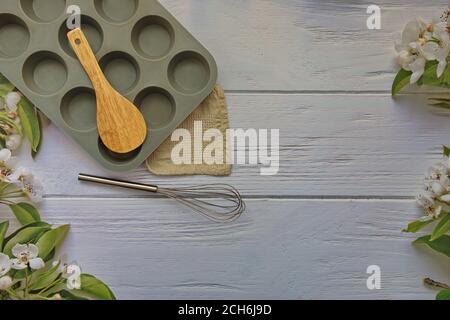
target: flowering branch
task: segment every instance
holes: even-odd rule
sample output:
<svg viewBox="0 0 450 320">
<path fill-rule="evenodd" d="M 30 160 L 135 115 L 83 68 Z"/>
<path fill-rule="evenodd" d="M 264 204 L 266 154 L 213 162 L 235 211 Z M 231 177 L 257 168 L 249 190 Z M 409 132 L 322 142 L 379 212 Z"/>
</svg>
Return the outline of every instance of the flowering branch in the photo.
<svg viewBox="0 0 450 320">
<path fill-rule="evenodd" d="M 401 68 L 396 77 L 392 86 L 392 95 L 399 93 L 406 85 L 411 84 L 426 85 L 450 88 L 450 69 L 448 65 L 450 50 L 450 10 L 446 10 L 439 19 L 434 19 L 430 22 L 426 22 L 420 18 L 415 19 L 407 24 L 402 34 L 402 38 L 400 42 L 396 44 L 397 56 L 397 61 Z M 450 105 L 448 100 L 438 101 L 438 105 Z M 436 105 L 436 100 L 432 102 Z"/>
<path fill-rule="evenodd" d="M 392 87 L 392 96 L 396 95 L 409 84 L 427 85 L 441 87 L 450 88 L 450 9 L 446 9 L 439 19 L 434 19 L 430 22 L 426 22 L 420 18 L 410 21 L 404 28 L 401 41 L 396 44 L 397 56 L 397 61 L 401 68 L 394 80 Z M 424 191 L 417 196 L 417 202 L 425 213 L 423 217 L 410 223 L 403 231 L 410 233 L 416 233 L 434 224 L 434 228 L 431 234 L 418 238 L 414 243 L 420 245 L 426 245 L 435 251 L 450 257 L 450 148 L 444 147 L 444 156 L 442 160 L 430 168 L 426 174 L 424 187 Z M 442 289 L 436 297 L 440 300 L 450 300 L 450 288 L 445 284 L 437 282 L 428 278 L 423 281 L 433 287 Z M 450 99 L 444 98 L 431 98 L 430 103 L 435 106 L 450 108 Z"/>
<path fill-rule="evenodd" d="M 36 134 L 36 125 L 32 124 L 34 111 L 21 96 L 19 93 L 10 91 L 2 97 L 2 90 L 12 88 L 3 82 L 0 74 L 0 102 L 5 102 L 0 107 L 0 146 L 7 148 L 0 149 L 0 205 L 9 206 L 22 227 L 8 235 L 9 221 L 0 222 L 0 300 L 43 300 L 98 299 L 110 300 L 116 298 L 108 286 L 94 276 L 83 274 L 79 265 L 75 263 L 68 263 L 61 259 L 54 260 L 56 250 L 63 241 L 69 229 L 68 224 L 53 229 L 50 224 L 42 221 L 38 210 L 33 204 L 42 200 L 43 188 L 39 181 L 28 169 L 17 166 L 12 151 L 19 147 L 23 134 L 27 135 L 31 143 L 32 152 L 36 152 L 39 145 L 40 136 Z"/>
<path fill-rule="evenodd" d="M 429 168 L 426 174 L 424 187 L 424 191 L 417 196 L 417 202 L 424 211 L 425 215 L 420 219 L 410 223 L 404 232 L 415 233 L 434 223 L 435 225 L 433 232 L 429 235 L 418 238 L 414 243 L 421 245 L 426 245 L 435 251 L 445 255 L 450 258 L 450 235 L 447 235 L 450 231 L 450 148 L 444 147 L 444 155 L 442 160 Z M 450 299 L 450 287 L 445 284 L 427 278 L 423 281 L 428 285 L 443 290 L 438 293 L 437 299 Z"/>
</svg>

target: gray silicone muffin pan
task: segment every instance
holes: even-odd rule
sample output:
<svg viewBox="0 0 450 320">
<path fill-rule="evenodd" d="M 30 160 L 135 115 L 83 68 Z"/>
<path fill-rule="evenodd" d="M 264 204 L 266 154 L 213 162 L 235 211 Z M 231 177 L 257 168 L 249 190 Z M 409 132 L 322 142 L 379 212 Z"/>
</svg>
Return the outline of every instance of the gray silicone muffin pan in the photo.
<svg viewBox="0 0 450 320">
<path fill-rule="evenodd" d="M 0 71 L 28 98 L 59 127 L 105 167 L 114 171 L 127 171 L 138 167 L 176 128 L 208 95 L 213 89 L 217 79 L 217 66 L 211 55 L 164 7 L 154 0 L 0 0 Z M 81 9 L 81 28 L 85 33 L 107 78 L 114 87 L 140 109 L 147 121 L 149 128 L 147 140 L 141 148 L 126 155 L 114 154 L 106 149 L 99 138 L 96 123 L 96 107 L 95 96 L 91 83 L 68 43 L 66 23 L 66 8 L 70 5 L 78 5 Z"/>
</svg>

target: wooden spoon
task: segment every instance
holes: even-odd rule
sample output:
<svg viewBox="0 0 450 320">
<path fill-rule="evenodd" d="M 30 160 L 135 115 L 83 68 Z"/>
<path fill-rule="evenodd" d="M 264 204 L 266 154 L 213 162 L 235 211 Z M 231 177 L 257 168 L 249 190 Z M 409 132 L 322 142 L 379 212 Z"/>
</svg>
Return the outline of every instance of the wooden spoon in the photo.
<svg viewBox="0 0 450 320">
<path fill-rule="evenodd" d="M 147 125 L 141 113 L 137 107 L 120 94 L 113 88 L 105 77 L 87 40 L 81 29 L 77 28 L 68 33 L 68 38 L 70 43 L 80 62 L 84 68 L 92 83 L 96 94 L 97 114 L 97 125 L 101 139 L 107 148 L 116 153 L 123 154 L 128 153 L 140 147 L 145 141 L 147 134 Z"/>
</svg>

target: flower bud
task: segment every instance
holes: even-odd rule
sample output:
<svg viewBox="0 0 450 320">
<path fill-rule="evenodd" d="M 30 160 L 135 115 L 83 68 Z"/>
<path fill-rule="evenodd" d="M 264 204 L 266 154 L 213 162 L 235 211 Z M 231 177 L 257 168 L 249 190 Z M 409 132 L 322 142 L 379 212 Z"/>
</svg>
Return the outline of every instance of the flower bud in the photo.
<svg viewBox="0 0 450 320">
<path fill-rule="evenodd" d="M 12 281 L 11 277 L 7 276 L 3 276 L 5 277 L 0 278 L 0 290 L 5 290 L 11 287 L 13 282 Z"/>
<path fill-rule="evenodd" d="M 57 301 L 62 300 L 63 300 L 62 296 L 60 294 L 56 294 L 52 296 L 51 300 L 59 300 Z"/>
</svg>

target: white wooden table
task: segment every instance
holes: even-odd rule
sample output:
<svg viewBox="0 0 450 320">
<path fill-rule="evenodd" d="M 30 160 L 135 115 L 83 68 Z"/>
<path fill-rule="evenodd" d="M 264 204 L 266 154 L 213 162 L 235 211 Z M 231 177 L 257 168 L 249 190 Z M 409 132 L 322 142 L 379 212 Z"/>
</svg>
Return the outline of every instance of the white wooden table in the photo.
<svg viewBox="0 0 450 320">
<path fill-rule="evenodd" d="M 425 95 L 409 94 L 393 101 L 389 91 L 393 78 L 394 43 L 406 21 L 418 15 L 429 18 L 439 15 L 448 1 L 390 0 L 226 0 L 163 0 L 163 4 L 213 53 L 220 67 L 220 83 L 225 87 L 230 107 L 231 126 L 241 128 L 281 128 L 281 170 L 277 177 L 262 177 L 256 167 L 235 167 L 232 176 L 220 180 L 239 187 L 247 199 L 248 211 L 238 222 L 227 225 L 213 224 L 165 199 L 149 199 L 146 194 L 78 183 L 76 177 L 79 171 L 165 185 L 212 182 L 218 179 L 209 177 L 164 178 L 152 176 L 143 168 L 127 174 L 115 175 L 104 171 L 77 146 L 52 125 L 46 127 L 43 148 L 34 163 L 25 152 L 21 157 L 22 163 L 32 168 L 45 183 L 46 197 L 41 209 L 44 219 L 55 224 L 71 223 L 71 231 L 63 250 L 83 265 L 83 271 L 94 274 L 107 282 L 121 299 L 193 299 L 200 298 L 309 299 L 366 298 L 433 299 L 435 293 L 422 285 L 422 277 L 429 276 L 445 282 L 450 276 L 448 260 L 423 248 L 415 248 L 410 244 L 414 237 L 402 233 L 401 228 L 421 214 L 414 204 L 414 195 L 420 190 L 425 169 L 440 156 L 440 145 L 450 142 L 450 114 L 427 106 Z M 382 7 L 382 30 L 370 31 L 366 29 L 367 7 L 374 2 Z M 382 290 L 371 291 L 366 288 L 366 267 L 379 264 L 382 271 Z M 1 210 L 0 218 L 11 217 L 9 211 Z"/>
</svg>

